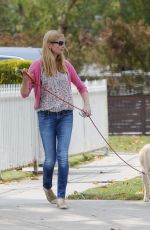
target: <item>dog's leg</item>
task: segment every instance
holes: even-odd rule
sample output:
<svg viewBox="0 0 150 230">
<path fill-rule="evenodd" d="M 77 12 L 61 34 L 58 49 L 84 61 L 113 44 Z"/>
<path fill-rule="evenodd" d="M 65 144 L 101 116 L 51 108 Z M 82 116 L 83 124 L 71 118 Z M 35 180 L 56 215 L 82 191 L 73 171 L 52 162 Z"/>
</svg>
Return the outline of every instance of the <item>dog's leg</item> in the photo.
<svg viewBox="0 0 150 230">
<path fill-rule="evenodd" d="M 144 189 L 144 202 L 149 202 L 149 194 L 150 190 L 149 179 L 149 175 L 144 175 L 143 173 L 143 177 Z"/>
<path fill-rule="evenodd" d="M 146 176 L 148 177 L 148 198 L 150 198 L 150 174 Z M 150 172 L 149 171 L 149 173 L 150 173 Z"/>
</svg>

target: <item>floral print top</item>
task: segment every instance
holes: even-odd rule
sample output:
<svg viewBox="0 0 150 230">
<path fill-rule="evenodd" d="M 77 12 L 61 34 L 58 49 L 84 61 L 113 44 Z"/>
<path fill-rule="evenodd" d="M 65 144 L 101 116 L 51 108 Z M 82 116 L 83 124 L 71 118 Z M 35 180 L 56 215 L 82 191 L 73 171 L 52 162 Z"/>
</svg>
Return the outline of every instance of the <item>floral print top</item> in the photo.
<svg viewBox="0 0 150 230">
<path fill-rule="evenodd" d="M 54 76 L 46 76 L 42 71 L 41 78 L 41 83 L 43 87 L 41 87 L 40 104 L 38 111 L 43 111 L 47 110 L 53 112 L 59 112 L 63 110 L 73 110 L 73 106 L 70 105 L 65 102 L 70 102 L 68 103 L 73 104 L 73 100 L 72 93 L 68 78 L 67 73 L 63 73 L 57 72 L 58 73 Z M 59 97 L 65 101 L 63 101 L 61 100 L 53 95 L 51 95 L 53 94 L 57 95 Z M 44 89 L 45 87 L 48 91 L 45 90 Z M 51 94 L 48 92 L 49 90 L 52 94 Z"/>
</svg>

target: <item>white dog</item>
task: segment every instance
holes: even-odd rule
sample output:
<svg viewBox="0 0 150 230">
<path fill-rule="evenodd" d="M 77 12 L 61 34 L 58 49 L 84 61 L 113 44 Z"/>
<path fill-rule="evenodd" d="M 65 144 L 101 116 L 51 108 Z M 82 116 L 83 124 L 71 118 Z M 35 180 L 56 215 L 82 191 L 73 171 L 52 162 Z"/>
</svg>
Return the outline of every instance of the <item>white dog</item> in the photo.
<svg viewBox="0 0 150 230">
<path fill-rule="evenodd" d="M 149 175 L 143 174 L 142 173 L 143 178 L 144 188 L 144 201 L 147 202 L 149 201 L 150 189 L 150 144 L 147 144 L 140 150 L 139 155 L 140 161 L 142 169 L 142 171 L 148 174 Z"/>
</svg>

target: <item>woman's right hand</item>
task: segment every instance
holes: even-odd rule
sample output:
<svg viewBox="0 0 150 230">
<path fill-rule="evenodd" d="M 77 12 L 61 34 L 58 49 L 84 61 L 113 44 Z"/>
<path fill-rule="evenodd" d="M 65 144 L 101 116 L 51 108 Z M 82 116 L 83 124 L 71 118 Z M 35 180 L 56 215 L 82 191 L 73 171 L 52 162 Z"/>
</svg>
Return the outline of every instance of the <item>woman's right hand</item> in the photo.
<svg viewBox="0 0 150 230">
<path fill-rule="evenodd" d="M 90 117 L 91 115 L 91 111 L 90 104 L 84 104 L 84 106 L 82 110 L 83 112 L 83 117 Z"/>
<path fill-rule="evenodd" d="M 25 81 L 29 81 L 30 79 L 28 75 L 26 70 L 24 68 L 22 71 L 23 80 Z"/>
</svg>

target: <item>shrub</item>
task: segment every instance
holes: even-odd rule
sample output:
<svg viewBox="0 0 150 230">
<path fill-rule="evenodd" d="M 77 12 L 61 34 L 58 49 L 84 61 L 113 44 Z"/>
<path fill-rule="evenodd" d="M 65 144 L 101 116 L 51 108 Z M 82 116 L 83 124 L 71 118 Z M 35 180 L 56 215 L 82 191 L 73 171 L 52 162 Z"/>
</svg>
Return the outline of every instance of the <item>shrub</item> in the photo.
<svg viewBox="0 0 150 230">
<path fill-rule="evenodd" d="M 27 60 L 4 60 L 0 61 L 0 84 L 18 84 L 22 82 L 21 76 L 20 78 L 15 72 L 16 67 L 17 68 L 21 69 L 25 68 L 28 69 L 32 62 Z"/>
</svg>

